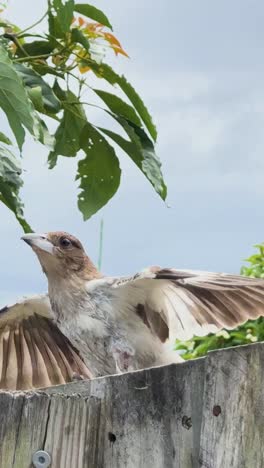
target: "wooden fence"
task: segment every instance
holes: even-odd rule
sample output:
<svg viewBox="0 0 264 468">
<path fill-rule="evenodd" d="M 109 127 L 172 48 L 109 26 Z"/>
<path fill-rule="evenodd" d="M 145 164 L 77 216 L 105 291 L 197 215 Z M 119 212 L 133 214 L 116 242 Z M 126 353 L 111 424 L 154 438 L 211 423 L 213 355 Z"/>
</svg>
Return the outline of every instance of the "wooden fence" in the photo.
<svg viewBox="0 0 264 468">
<path fill-rule="evenodd" d="M 191 468 L 263 468 L 264 462 L 264 343 L 213 352 L 204 358 L 179 364 L 145 370 L 118 376 L 113 376 L 55 387 L 39 392 L 21 393 L 0 392 L 0 468 L 45 468 L 49 466 L 53 468 Z M 43 454 L 37 454 L 38 450 L 44 450 Z"/>
</svg>

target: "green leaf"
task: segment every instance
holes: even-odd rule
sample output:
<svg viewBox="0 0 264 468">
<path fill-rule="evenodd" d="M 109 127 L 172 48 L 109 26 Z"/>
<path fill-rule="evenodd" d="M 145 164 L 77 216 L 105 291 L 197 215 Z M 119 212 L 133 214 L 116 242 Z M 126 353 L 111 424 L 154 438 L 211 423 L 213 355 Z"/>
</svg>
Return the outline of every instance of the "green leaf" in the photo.
<svg viewBox="0 0 264 468">
<path fill-rule="evenodd" d="M 20 160 L 8 149 L 0 145 L 0 175 L 4 181 L 14 185 L 20 188 L 23 184 L 20 176 L 22 172 Z"/>
<path fill-rule="evenodd" d="M 4 22 L 2 18 L 0 22 L 0 27 L 8 28 L 9 32 L 11 29 L 12 33 L 14 33 L 18 34 L 21 30 L 19 27 L 12 23 L 7 20 L 5 21 Z"/>
<path fill-rule="evenodd" d="M 0 141 L 8 145 L 11 145 L 12 143 L 10 139 L 4 134 L 1 131 L 0 133 Z"/>
<path fill-rule="evenodd" d="M 72 41 L 76 43 L 80 43 L 88 52 L 90 47 L 90 46 L 89 42 L 85 36 L 80 29 L 74 28 L 73 28 L 71 32 L 72 36 Z"/>
<path fill-rule="evenodd" d="M 55 146 L 53 151 L 49 155 L 48 160 L 50 169 L 56 165 L 58 155 L 70 157 L 75 157 L 80 148 L 80 135 L 87 121 L 83 107 L 80 103 L 79 99 L 70 91 L 65 92 L 56 85 L 56 94 L 60 96 L 64 110 L 63 116 L 60 124 L 55 134 Z"/>
<path fill-rule="evenodd" d="M 57 98 L 52 89 L 42 78 L 38 73 L 31 68 L 22 64 L 19 63 L 15 64 L 15 68 L 23 80 L 24 83 L 27 88 L 32 89 L 37 87 L 41 89 L 42 99 L 44 108 L 40 111 L 42 112 L 46 111 L 50 113 L 58 113 L 61 109 L 61 104 L 59 99 Z M 37 111 L 40 109 L 36 107 Z"/>
<path fill-rule="evenodd" d="M 21 177 L 20 179 L 21 172 L 21 168 L 20 161 L 6 148 L 0 146 L 0 201 L 6 205 L 15 215 L 25 232 L 32 232 L 32 228 L 28 224 L 24 218 L 23 209 L 23 205 L 18 195 L 19 191 L 23 184 Z"/>
<path fill-rule="evenodd" d="M 37 87 L 29 88 L 28 89 L 28 93 L 31 100 L 36 110 L 40 112 L 45 113 L 44 103 L 43 100 L 42 91 L 40 86 L 35 86 Z"/>
<path fill-rule="evenodd" d="M 63 0 L 54 0 L 49 3 L 49 23 L 51 20 L 52 26 L 52 31 L 49 32 L 56 37 L 60 37 L 66 33 L 69 32 L 71 24 L 73 18 L 74 6 L 74 0 L 66 0 L 63 4 Z"/>
<path fill-rule="evenodd" d="M 98 64 L 94 62 L 86 62 L 92 69 L 98 77 L 104 78 L 108 82 L 113 85 L 117 83 L 133 105 L 138 114 L 141 118 L 154 141 L 156 141 L 157 137 L 157 133 L 156 128 L 148 111 L 145 105 L 142 100 L 138 94 L 132 86 L 126 79 L 124 76 L 119 76 L 111 67 L 106 64 Z"/>
<path fill-rule="evenodd" d="M 58 19 L 52 13 L 50 9 L 48 12 L 48 21 L 50 37 L 53 38 L 63 38 L 64 36 L 63 32 L 60 26 Z M 53 44 L 55 47 L 55 40 Z"/>
<path fill-rule="evenodd" d="M 118 83 L 123 92 L 126 94 L 137 111 L 153 139 L 155 142 L 157 138 L 157 133 L 156 128 L 148 111 L 142 100 L 130 83 L 126 79 L 124 76 L 120 76 L 118 82 Z"/>
<path fill-rule="evenodd" d="M 34 119 L 34 123 L 35 135 L 38 141 L 45 145 L 51 149 L 54 149 L 55 141 L 55 137 L 50 134 L 48 129 L 44 121 L 36 114 L 35 113 Z"/>
<path fill-rule="evenodd" d="M 141 122 L 133 107 L 128 104 L 125 102 L 120 98 L 119 97 L 105 91 L 104 91 L 97 89 L 93 89 L 96 94 L 100 97 L 112 112 L 119 115 L 132 122 L 136 125 L 140 127 L 141 127 Z"/>
<path fill-rule="evenodd" d="M 33 125 L 34 125 L 31 109 L 31 104 L 25 91 L 21 77 L 18 74 L 7 54 L 4 48 L 0 44 L 0 106 L 6 114 L 7 117 L 12 130 L 16 138 L 19 147 L 21 150 L 24 140 L 25 135 L 24 126 L 32 133 L 34 133 Z"/>
<path fill-rule="evenodd" d="M 28 43 L 24 43 L 23 46 L 24 51 L 30 56 L 34 56 L 46 54 L 50 54 L 53 50 L 53 45 L 48 41 L 43 40 L 41 41 L 35 41 Z M 16 56 L 22 57 L 24 56 L 23 51 L 18 48 L 16 52 Z"/>
<path fill-rule="evenodd" d="M 53 88 L 53 90 L 55 94 L 60 101 L 67 101 L 67 91 L 63 90 L 60 86 L 58 82 L 58 80 L 55 80 Z"/>
<path fill-rule="evenodd" d="M 162 199 L 165 200 L 167 195 L 167 189 L 162 176 L 160 160 L 155 153 L 155 149 L 153 144 L 146 134 L 143 129 L 138 127 L 131 122 L 118 116 L 112 115 L 123 128 L 131 140 L 127 140 L 115 132 L 102 128 L 99 129 L 103 132 L 119 145 L 131 158 L 148 179 Z"/>
<path fill-rule="evenodd" d="M 43 75 L 50 74 L 61 78 L 64 79 L 64 74 L 59 72 L 53 67 L 49 66 L 45 64 L 34 63 L 32 65 L 34 69 L 39 75 Z"/>
<path fill-rule="evenodd" d="M 75 11 L 103 25 L 108 27 L 112 30 L 113 28 L 105 14 L 100 10 L 93 6 L 88 4 L 75 4 L 74 7 L 74 11 Z"/>
<path fill-rule="evenodd" d="M 121 172 L 118 159 L 112 146 L 107 141 L 88 121 L 82 131 L 81 142 L 81 146 L 87 155 L 83 160 L 79 161 L 77 175 L 76 179 L 80 179 L 80 187 L 81 191 L 78 197 L 78 205 L 80 210 L 83 214 L 84 220 L 87 220 L 111 199 L 116 192 L 119 186 Z"/>
</svg>

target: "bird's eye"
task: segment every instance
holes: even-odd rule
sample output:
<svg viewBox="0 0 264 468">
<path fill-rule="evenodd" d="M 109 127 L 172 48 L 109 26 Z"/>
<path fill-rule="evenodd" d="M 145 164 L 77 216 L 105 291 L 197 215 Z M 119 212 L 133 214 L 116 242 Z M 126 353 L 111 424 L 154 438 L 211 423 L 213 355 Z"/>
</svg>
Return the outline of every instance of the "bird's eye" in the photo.
<svg viewBox="0 0 264 468">
<path fill-rule="evenodd" d="M 67 238 L 63 237 L 65 238 L 61 238 L 60 241 L 60 246 L 64 248 L 67 248 L 71 246 L 72 245 L 71 241 Z"/>
</svg>

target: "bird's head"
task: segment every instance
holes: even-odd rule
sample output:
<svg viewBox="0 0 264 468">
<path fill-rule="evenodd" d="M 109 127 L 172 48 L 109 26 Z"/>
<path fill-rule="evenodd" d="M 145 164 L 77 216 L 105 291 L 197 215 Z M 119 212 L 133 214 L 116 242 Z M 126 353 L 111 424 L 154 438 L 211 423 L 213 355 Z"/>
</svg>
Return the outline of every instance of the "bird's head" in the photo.
<svg viewBox="0 0 264 468">
<path fill-rule="evenodd" d="M 65 232 L 50 232 L 45 234 L 38 234 L 32 233 L 24 235 L 22 238 L 33 250 L 36 254 L 41 264 L 43 271 L 49 279 L 58 276 L 65 278 L 73 276 L 78 276 L 84 279 L 95 278 L 101 275 L 86 254 L 81 242 L 75 237 Z"/>
</svg>

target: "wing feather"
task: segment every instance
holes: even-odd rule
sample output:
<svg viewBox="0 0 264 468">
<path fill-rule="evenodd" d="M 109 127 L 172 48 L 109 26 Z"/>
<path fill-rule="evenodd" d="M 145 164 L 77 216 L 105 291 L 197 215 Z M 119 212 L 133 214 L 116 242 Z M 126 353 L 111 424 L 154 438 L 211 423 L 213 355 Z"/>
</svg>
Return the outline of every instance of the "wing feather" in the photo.
<svg viewBox="0 0 264 468">
<path fill-rule="evenodd" d="M 152 267 L 130 278 L 122 280 L 117 280 L 113 287 L 119 288 L 123 306 L 127 302 L 130 309 L 134 307 L 134 311 L 140 301 L 144 309 L 145 323 L 148 323 L 150 329 L 163 341 L 158 328 L 153 326 L 154 319 L 158 323 L 155 313 L 160 316 L 169 330 L 168 336 L 171 343 L 177 338 L 184 340 L 189 339 L 194 335 L 203 336 L 211 332 L 215 332 L 223 328 L 231 329 L 248 320 L 264 315 L 264 280 L 228 274 L 186 270 L 164 269 Z M 147 311 L 151 309 L 151 315 Z"/>
<path fill-rule="evenodd" d="M 47 295 L 40 295 L 24 299 L 11 306 L 4 307 L 0 311 L 0 389 L 17 390 L 46 387 L 72 381 L 73 374 L 79 374 L 86 378 L 91 378 L 92 374 L 86 366 L 77 351 L 60 331 L 52 319 L 52 313 Z"/>
</svg>

